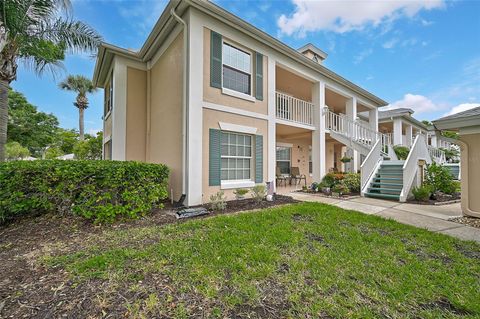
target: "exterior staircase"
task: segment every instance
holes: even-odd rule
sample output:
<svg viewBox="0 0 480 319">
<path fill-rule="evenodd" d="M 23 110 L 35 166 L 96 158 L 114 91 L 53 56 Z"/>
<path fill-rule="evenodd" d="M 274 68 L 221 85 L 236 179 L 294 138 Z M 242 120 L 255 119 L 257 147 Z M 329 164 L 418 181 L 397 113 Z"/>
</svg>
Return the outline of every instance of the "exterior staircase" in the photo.
<svg viewBox="0 0 480 319">
<path fill-rule="evenodd" d="M 326 107 L 324 111 L 326 128 L 331 137 L 350 148 L 365 156 L 360 168 L 361 172 L 361 196 L 395 200 L 405 202 L 411 193 L 411 189 L 417 183 L 418 161 L 423 160 L 428 164 L 434 161 L 441 165 L 445 163 L 445 153 L 441 150 L 427 145 L 426 137 L 421 135 L 416 136 L 408 157 L 405 161 L 398 160 L 392 145 L 391 136 L 376 131 L 362 123 L 351 119 L 344 115 L 334 113 Z"/>
<path fill-rule="evenodd" d="M 381 163 L 379 168 L 368 188 L 366 193 L 363 194 L 367 197 L 386 199 L 400 200 L 400 195 L 402 191 L 403 187 L 403 166 L 406 161 L 396 161 L 391 160 L 387 161 L 384 161 Z"/>
<path fill-rule="evenodd" d="M 326 122 L 326 128 L 329 132 L 331 137 L 348 147 L 353 149 L 366 157 L 378 139 L 380 139 L 382 144 L 381 155 L 384 157 L 389 157 L 388 150 L 391 143 L 390 137 L 366 126 L 360 122 L 354 121 L 345 116 L 346 115 L 337 114 L 331 111 L 326 107 L 324 111 Z"/>
</svg>

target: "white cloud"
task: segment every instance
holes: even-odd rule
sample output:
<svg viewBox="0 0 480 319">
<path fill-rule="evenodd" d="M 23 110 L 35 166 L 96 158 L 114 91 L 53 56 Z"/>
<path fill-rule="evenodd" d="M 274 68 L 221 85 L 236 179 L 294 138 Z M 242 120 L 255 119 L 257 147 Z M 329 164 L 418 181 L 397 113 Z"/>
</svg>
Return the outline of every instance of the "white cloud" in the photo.
<svg viewBox="0 0 480 319">
<path fill-rule="evenodd" d="M 381 46 L 386 49 L 390 49 L 394 47 L 398 42 L 399 40 L 396 38 L 394 38 L 386 42 Z"/>
<path fill-rule="evenodd" d="M 415 111 L 415 114 L 429 112 L 434 112 L 443 109 L 447 106 L 443 104 L 437 104 L 428 98 L 422 95 L 417 95 L 409 93 L 404 95 L 403 99 L 397 101 L 381 109 L 383 110 L 401 108 L 409 108 Z"/>
<path fill-rule="evenodd" d="M 444 0 L 406 0 L 384 1 L 334 1 L 322 0 L 318 1 L 300 0 L 292 0 L 295 7 L 294 12 L 287 15 L 283 14 L 278 18 L 277 23 L 282 33 L 290 36 L 295 34 L 300 37 L 304 37 L 307 32 L 312 32 L 322 30 L 327 30 L 339 33 L 349 32 L 355 30 L 362 30 L 369 26 L 377 27 L 378 26 L 388 24 L 397 19 L 404 17 L 411 18 L 417 15 L 421 10 L 430 10 L 438 8 L 442 8 L 446 5 Z"/>
<path fill-rule="evenodd" d="M 374 51 L 370 48 L 371 49 L 367 49 L 360 52 L 356 55 L 354 57 L 354 63 L 357 64 L 361 62 L 366 58 L 372 54 L 373 52 Z"/>
<path fill-rule="evenodd" d="M 480 103 L 465 103 L 461 104 L 451 108 L 451 110 L 443 115 L 444 116 L 446 116 L 454 114 L 468 110 L 476 107 L 480 107 Z"/>
<path fill-rule="evenodd" d="M 423 19 L 422 18 L 421 22 L 423 26 L 429 26 L 433 24 L 435 22 L 431 21 L 430 21 Z"/>
</svg>

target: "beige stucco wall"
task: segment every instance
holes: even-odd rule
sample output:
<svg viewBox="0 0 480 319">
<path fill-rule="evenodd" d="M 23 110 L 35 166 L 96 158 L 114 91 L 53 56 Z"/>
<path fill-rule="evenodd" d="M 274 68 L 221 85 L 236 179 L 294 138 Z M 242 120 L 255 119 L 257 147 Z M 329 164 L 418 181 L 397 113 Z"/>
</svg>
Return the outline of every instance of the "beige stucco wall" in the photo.
<svg viewBox="0 0 480 319">
<path fill-rule="evenodd" d="M 468 152 L 466 152 L 465 147 L 462 147 L 461 161 L 462 171 L 461 169 L 462 189 L 462 207 L 467 207 L 472 212 L 480 215 L 480 141 L 480 133 L 474 134 L 460 135 L 460 140 L 467 145 Z M 468 178 L 466 178 L 465 174 L 468 174 Z"/>
<path fill-rule="evenodd" d="M 145 71 L 127 67 L 127 94 L 126 117 L 126 160 L 145 161 L 146 143 L 146 130 L 147 86 L 147 72 Z"/>
<path fill-rule="evenodd" d="M 277 67 L 276 70 L 276 90 L 293 96 L 297 98 L 302 100 L 312 102 L 312 92 L 313 84 L 309 81 L 299 76 L 284 69 Z"/>
<path fill-rule="evenodd" d="M 267 182 L 268 147 L 268 122 L 264 120 L 248 117 L 207 109 L 203 109 L 203 161 L 202 163 L 203 167 L 202 174 L 203 202 L 208 203 L 211 195 L 214 194 L 220 190 L 220 186 L 209 186 L 209 128 L 220 129 L 219 122 L 222 122 L 239 125 L 253 127 L 257 128 L 256 135 L 263 135 L 263 181 Z M 234 199 L 233 190 L 223 190 L 228 199 Z M 254 164 L 251 169 L 254 169 Z"/>
<path fill-rule="evenodd" d="M 268 59 L 265 55 L 263 58 L 263 101 L 255 100 L 256 101 L 251 101 L 223 94 L 221 89 L 215 88 L 210 86 L 210 43 L 211 31 L 205 27 L 204 32 L 204 52 L 203 75 L 204 82 L 203 85 L 203 89 L 204 101 L 221 105 L 232 107 L 263 114 L 268 114 L 268 71 Z M 248 52 L 255 53 L 250 48 L 246 48 L 241 45 L 234 42 L 235 41 L 229 41 L 231 42 L 240 48 Z M 252 94 L 255 87 L 252 83 Z M 256 77 L 252 71 L 252 78 Z"/>
<path fill-rule="evenodd" d="M 174 200 L 178 200 L 182 192 L 182 104 L 183 70 L 183 34 L 181 32 L 150 70 L 151 86 L 150 132 L 148 140 L 147 161 L 149 162 L 166 164 L 170 169 L 169 191 L 173 188 L 174 196 Z"/>
</svg>

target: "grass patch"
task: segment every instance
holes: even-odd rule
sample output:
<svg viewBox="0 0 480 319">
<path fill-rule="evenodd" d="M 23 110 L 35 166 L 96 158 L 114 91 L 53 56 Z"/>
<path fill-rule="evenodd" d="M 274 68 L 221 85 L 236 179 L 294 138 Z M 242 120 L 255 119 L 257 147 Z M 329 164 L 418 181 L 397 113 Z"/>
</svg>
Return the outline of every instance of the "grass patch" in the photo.
<svg viewBox="0 0 480 319">
<path fill-rule="evenodd" d="M 73 254 L 45 257 L 44 262 L 47 267 L 64 267 L 79 284 L 93 280 L 109 281 L 129 291 L 142 291 L 133 302 L 124 304 L 127 314 L 134 316 L 164 315 L 180 318 L 198 315 L 215 318 L 236 315 L 246 317 L 345 317 L 358 318 L 391 317 L 451 318 L 480 316 L 480 246 L 398 223 L 318 203 L 303 203 L 264 210 L 260 212 L 221 216 L 160 227 L 135 228 L 119 231 L 109 231 L 89 242 L 79 251 Z"/>
</svg>

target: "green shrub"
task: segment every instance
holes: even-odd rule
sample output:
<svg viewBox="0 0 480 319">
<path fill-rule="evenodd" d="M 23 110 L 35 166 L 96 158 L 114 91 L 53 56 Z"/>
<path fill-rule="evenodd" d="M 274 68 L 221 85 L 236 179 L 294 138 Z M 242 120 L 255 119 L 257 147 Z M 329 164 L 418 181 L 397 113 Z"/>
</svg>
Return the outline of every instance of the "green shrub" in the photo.
<svg viewBox="0 0 480 319">
<path fill-rule="evenodd" d="M 239 188 L 234 191 L 234 193 L 236 197 L 236 199 L 240 199 L 244 198 L 244 196 L 250 191 L 247 189 L 243 188 Z"/>
<path fill-rule="evenodd" d="M 354 193 L 358 193 L 360 192 L 361 182 L 360 174 L 356 173 L 348 173 L 347 175 L 346 173 L 342 181 L 349 190 Z"/>
<path fill-rule="evenodd" d="M 412 189 L 412 193 L 416 201 L 428 201 L 432 193 L 432 187 L 429 185 L 423 185 L 419 187 L 415 187 Z"/>
<path fill-rule="evenodd" d="M 350 189 L 347 187 L 343 181 L 336 183 L 332 188 L 332 192 L 343 194 L 345 194 L 350 193 Z"/>
<path fill-rule="evenodd" d="M 408 147 L 404 146 L 396 145 L 397 146 L 393 146 L 393 148 L 399 160 L 406 160 L 408 156 L 409 152 L 410 151 Z"/>
<path fill-rule="evenodd" d="M 340 181 L 345 177 L 345 174 L 339 173 L 327 173 L 323 178 L 321 183 L 325 186 L 323 187 L 332 187 Z"/>
<path fill-rule="evenodd" d="M 453 179 L 452 175 L 447 167 L 439 165 L 434 162 L 427 166 L 425 177 L 425 181 L 427 185 L 431 186 L 433 193 L 440 191 L 446 194 L 454 194 L 456 190 L 456 185 Z"/>
<path fill-rule="evenodd" d="M 117 216 L 135 218 L 148 212 L 154 207 L 161 206 L 159 202 L 167 197 L 167 183 L 169 171 L 167 167 L 163 165 L 134 162 L 108 161 L 73 161 L 51 160 L 39 160 L 35 161 L 23 161 L 9 162 L 0 164 L 0 222 L 22 215 L 51 212 L 66 213 L 73 213 L 97 222 L 113 222 Z"/>
<path fill-rule="evenodd" d="M 226 198 L 223 191 L 218 191 L 218 192 L 210 196 L 210 206 L 212 210 L 216 211 L 220 211 L 225 210 L 227 206 L 226 199 Z"/>
<path fill-rule="evenodd" d="M 252 189 L 252 197 L 258 202 L 260 202 L 266 197 L 267 193 L 266 186 L 264 185 L 255 185 Z"/>
</svg>

